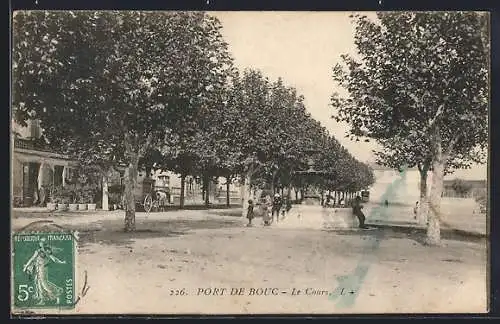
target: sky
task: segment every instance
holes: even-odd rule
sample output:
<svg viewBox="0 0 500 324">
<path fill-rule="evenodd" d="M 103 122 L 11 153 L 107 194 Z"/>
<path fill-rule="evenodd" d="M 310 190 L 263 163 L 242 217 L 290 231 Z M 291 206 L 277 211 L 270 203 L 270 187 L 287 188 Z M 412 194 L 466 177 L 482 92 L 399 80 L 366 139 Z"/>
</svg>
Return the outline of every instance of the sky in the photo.
<svg viewBox="0 0 500 324">
<path fill-rule="evenodd" d="M 330 97 L 333 92 L 343 92 L 332 80 L 332 69 L 335 64 L 340 62 L 340 54 L 355 54 L 354 29 L 349 18 L 350 12 L 242 12 L 234 11 L 232 12 L 208 12 L 220 20 L 223 26 L 222 32 L 237 67 L 241 69 L 251 68 L 260 70 L 272 80 L 282 77 L 286 85 L 295 87 L 305 98 L 305 104 L 312 117 L 321 122 L 329 131 L 354 157 L 363 162 L 374 162 L 372 150 L 376 148 L 375 143 L 355 142 L 345 138 L 347 126 L 332 119 L 333 109 L 330 105 Z M 457 170 L 452 177 L 460 177 L 466 179 L 487 179 L 487 166 L 474 166 L 472 170 Z M 374 13 L 365 12 L 366 15 L 375 17 Z"/>
</svg>

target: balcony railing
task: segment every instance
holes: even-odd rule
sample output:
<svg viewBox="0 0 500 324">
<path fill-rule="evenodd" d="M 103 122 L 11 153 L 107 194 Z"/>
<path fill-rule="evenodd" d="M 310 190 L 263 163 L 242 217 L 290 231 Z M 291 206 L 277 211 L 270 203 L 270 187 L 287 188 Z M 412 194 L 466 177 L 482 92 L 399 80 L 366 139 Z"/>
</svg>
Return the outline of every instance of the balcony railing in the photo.
<svg viewBox="0 0 500 324">
<path fill-rule="evenodd" d="M 31 150 L 46 151 L 50 151 L 50 149 L 46 144 L 39 141 L 29 139 L 15 138 L 14 141 L 14 146 L 15 148 Z"/>
</svg>

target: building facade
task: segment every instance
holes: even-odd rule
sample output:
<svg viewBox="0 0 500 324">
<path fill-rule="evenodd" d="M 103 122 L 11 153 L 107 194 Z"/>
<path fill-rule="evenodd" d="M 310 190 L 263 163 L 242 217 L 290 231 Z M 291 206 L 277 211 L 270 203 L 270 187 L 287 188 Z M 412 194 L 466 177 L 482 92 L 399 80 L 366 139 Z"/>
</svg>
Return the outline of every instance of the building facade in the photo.
<svg viewBox="0 0 500 324">
<path fill-rule="evenodd" d="M 11 157 L 11 189 L 14 206 L 30 206 L 37 203 L 38 197 L 38 191 L 42 186 L 53 185 L 57 186 L 60 185 L 64 186 L 78 165 L 75 161 L 70 160 L 67 156 L 51 152 L 40 140 L 40 126 L 38 122 L 28 121 L 28 126 L 24 127 L 17 124 L 13 123 L 12 127 L 11 148 L 12 152 Z"/>
</svg>

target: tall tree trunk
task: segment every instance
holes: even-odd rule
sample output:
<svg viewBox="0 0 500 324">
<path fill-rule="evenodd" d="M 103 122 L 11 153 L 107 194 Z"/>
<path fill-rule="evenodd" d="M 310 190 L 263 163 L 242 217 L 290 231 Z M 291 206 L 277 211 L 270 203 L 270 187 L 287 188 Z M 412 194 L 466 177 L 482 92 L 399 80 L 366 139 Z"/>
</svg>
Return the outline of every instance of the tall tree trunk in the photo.
<svg viewBox="0 0 500 324">
<path fill-rule="evenodd" d="M 124 191 L 125 201 L 125 226 L 124 230 L 127 232 L 135 231 L 136 227 L 135 222 L 135 199 L 134 192 L 137 185 L 138 165 L 139 159 L 139 155 L 136 153 L 130 153 L 129 151 L 130 161 L 125 171 L 125 175 L 124 179 L 125 185 Z"/>
<path fill-rule="evenodd" d="M 209 206 L 210 188 L 210 176 L 209 178 L 208 174 L 204 174 L 203 179 L 203 185 L 205 189 L 204 190 L 205 194 L 204 201 L 205 206 L 207 207 Z"/>
<path fill-rule="evenodd" d="M 226 206 L 229 207 L 230 205 L 230 188 L 231 178 L 232 177 L 228 176 L 226 178 Z"/>
<path fill-rule="evenodd" d="M 419 224 L 424 224 L 427 222 L 428 214 L 428 203 L 427 184 L 428 170 L 428 166 L 424 166 L 421 168 L 419 168 L 420 180 L 420 186 L 419 207 L 417 210 L 417 219 Z"/>
<path fill-rule="evenodd" d="M 250 199 L 251 195 L 251 172 L 247 172 L 244 177 L 242 186 L 243 196 L 242 194 L 243 204 L 242 217 L 246 217 L 246 215 L 248 207 L 248 200 Z"/>
<path fill-rule="evenodd" d="M 299 193 L 297 189 L 295 187 L 294 191 L 295 195 L 295 203 L 298 203 L 299 198 L 298 195 Z"/>
<path fill-rule="evenodd" d="M 275 187 L 276 177 L 276 176 L 278 172 L 278 170 L 274 170 L 276 171 L 273 171 L 272 175 L 271 186 L 271 191 L 274 195 L 277 192 Z"/>
<path fill-rule="evenodd" d="M 446 159 L 443 153 L 441 138 L 437 127 L 434 127 L 432 136 L 431 137 L 431 141 L 433 157 L 432 166 L 432 175 L 431 188 L 429 200 L 429 218 L 428 222 L 426 243 L 430 245 L 440 245 L 440 237 L 441 205 L 441 196 L 443 188 L 444 168 L 446 163 Z"/>
<path fill-rule="evenodd" d="M 180 203 L 179 207 L 180 209 L 184 209 L 185 201 L 185 182 L 186 176 L 187 175 L 183 174 L 181 176 L 181 182 Z"/>
</svg>

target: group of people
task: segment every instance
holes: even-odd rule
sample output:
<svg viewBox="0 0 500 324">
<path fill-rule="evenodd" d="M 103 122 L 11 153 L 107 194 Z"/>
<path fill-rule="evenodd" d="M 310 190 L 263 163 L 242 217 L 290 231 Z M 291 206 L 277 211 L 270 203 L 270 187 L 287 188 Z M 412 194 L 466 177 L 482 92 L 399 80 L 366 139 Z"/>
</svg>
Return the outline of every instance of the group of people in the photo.
<svg viewBox="0 0 500 324">
<path fill-rule="evenodd" d="M 284 200 L 277 192 L 272 199 L 267 195 L 262 197 L 259 205 L 258 206 L 259 209 L 257 213 L 262 216 L 264 222 L 264 226 L 269 226 L 276 220 L 278 223 L 281 214 L 282 219 L 288 214 L 291 208 L 291 202 L 289 198 L 285 197 Z M 365 222 L 366 217 L 362 211 L 363 207 L 361 203 L 361 197 L 357 196 L 354 200 L 352 207 L 353 215 L 357 217 L 359 222 L 359 227 L 363 229 L 367 228 Z M 247 216 L 248 222 L 247 226 L 252 226 L 252 221 L 256 216 L 255 205 L 252 199 L 248 200 Z"/>
<path fill-rule="evenodd" d="M 261 196 L 261 200 L 258 207 L 259 209 L 257 213 L 263 217 L 264 226 L 270 226 L 274 221 L 279 222 L 280 215 L 284 219 L 290 210 L 292 205 L 291 204 L 291 200 L 287 197 L 282 198 L 280 194 L 276 193 L 272 199 L 271 199 L 270 195 L 265 195 Z M 248 202 L 247 216 L 248 222 L 247 226 L 252 226 L 252 221 L 257 215 L 254 209 L 256 206 L 251 198 Z"/>
</svg>

